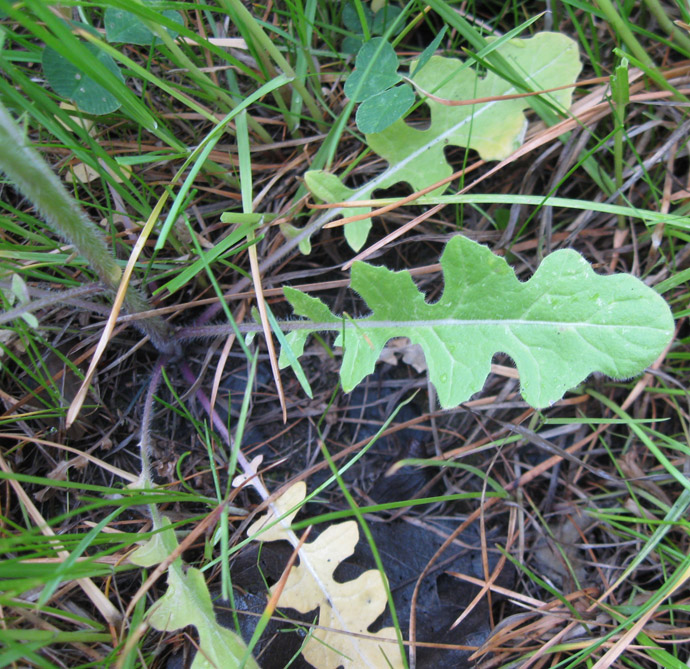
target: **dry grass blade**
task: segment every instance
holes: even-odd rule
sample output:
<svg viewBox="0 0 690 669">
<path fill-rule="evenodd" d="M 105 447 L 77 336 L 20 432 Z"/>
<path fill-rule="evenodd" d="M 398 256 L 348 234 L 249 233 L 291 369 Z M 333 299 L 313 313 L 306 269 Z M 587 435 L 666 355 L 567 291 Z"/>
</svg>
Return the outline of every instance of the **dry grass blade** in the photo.
<svg viewBox="0 0 690 669">
<path fill-rule="evenodd" d="M 77 393 L 68 410 L 66 422 L 68 428 L 74 423 L 80 411 L 87 394 L 90 385 L 99 363 L 114 329 L 121 309 L 126 299 L 129 283 L 136 264 L 150 234 L 157 223 L 161 211 L 168 197 L 168 193 L 166 190 L 159 200 L 142 230 L 133 248 L 122 276 L 121 281 L 114 299 L 112 308 L 83 381 Z"/>
<path fill-rule="evenodd" d="M 255 295 L 260 316 L 263 331 L 268 351 L 273 377 L 275 381 L 283 417 L 283 422 L 287 424 L 287 410 L 280 372 L 278 365 L 278 359 L 275 350 L 271 328 L 268 318 L 262 284 L 256 248 L 253 243 L 248 250 Z"/>
</svg>

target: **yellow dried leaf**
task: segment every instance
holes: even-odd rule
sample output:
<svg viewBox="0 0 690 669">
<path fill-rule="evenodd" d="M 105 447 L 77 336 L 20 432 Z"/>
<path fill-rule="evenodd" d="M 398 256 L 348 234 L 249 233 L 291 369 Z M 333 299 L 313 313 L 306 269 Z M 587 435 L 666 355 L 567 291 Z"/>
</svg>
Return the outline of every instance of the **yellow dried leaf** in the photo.
<svg viewBox="0 0 690 669">
<path fill-rule="evenodd" d="M 73 177 L 82 183 L 88 183 L 96 179 L 100 176 L 96 170 L 90 166 L 84 163 L 76 163 L 69 172 L 65 174 L 65 179 L 68 183 L 73 181 Z"/>
<path fill-rule="evenodd" d="M 79 181 L 82 183 L 88 183 L 100 177 L 100 174 L 92 167 L 84 163 L 76 163 L 71 169 L 71 171 L 65 174 L 65 180 L 68 182 L 73 182 L 72 175 Z M 125 165 L 121 167 L 122 172 L 129 178 L 133 172 L 129 166 Z M 115 182 L 122 183 L 122 178 L 118 175 L 111 171 L 111 176 Z"/>
<path fill-rule="evenodd" d="M 292 486 L 272 504 L 281 516 L 282 515 L 303 501 L 306 495 L 306 485 L 302 480 Z M 296 509 L 281 522 L 266 530 L 256 539 L 263 541 L 270 541 L 289 540 L 289 535 L 286 528 L 291 524 L 294 517 L 299 509 Z M 276 516 L 272 510 L 254 522 L 247 530 L 247 535 L 251 537 L 276 520 Z"/>
<path fill-rule="evenodd" d="M 83 128 L 90 136 L 94 136 L 93 128 L 94 124 L 93 120 L 84 117 L 74 105 L 64 101 L 59 104 L 60 108 L 68 112 L 76 112 L 75 114 L 70 113 L 69 116 L 75 123 Z M 58 117 L 57 120 L 64 128 L 71 132 L 72 128 L 64 122 Z"/>
<path fill-rule="evenodd" d="M 319 608 L 318 627 L 331 629 L 315 629 L 302 650 L 305 659 L 319 669 L 335 669 L 341 666 L 346 669 L 403 667 L 403 662 L 397 645 L 394 627 L 389 627 L 372 634 L 366 630 L 385 610 L 387 600 L 381 574 L 376 570 L 366 571 L 354 580 L 339 584 L 333 578 L 333 573 L 341 562 L 353 554 L 359 538 L 359 530 L 355 520 L 329 526 L 314 542 L 304 544 L 299 554 L 299 565 L 292 568 L 278 602 L 278 607 L 288 607 L 303 613 Z M 289 489 L 275 504 L 281 513 L 287 511 L 305 497 L 306 486 L 301 482 Z M 287 539 L 288 535 L 279 524 L 257 537 L 261 541 Z M 275 518 L 272 512 L 250 526 L 248 534 L 255 535 L 259 529 Z"/>
</svg>

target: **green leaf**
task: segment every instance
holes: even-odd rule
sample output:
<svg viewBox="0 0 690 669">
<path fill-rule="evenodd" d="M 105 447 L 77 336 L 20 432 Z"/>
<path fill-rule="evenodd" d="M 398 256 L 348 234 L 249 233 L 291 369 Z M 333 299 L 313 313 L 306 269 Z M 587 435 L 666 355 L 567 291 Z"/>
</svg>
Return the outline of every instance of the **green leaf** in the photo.
<svg viewBox="0 0 690 669">
<path fill-rule="evenodd" d="M 342 18 L 344 26 L 350 31 L 358 35 L 363 35 L 363 30 L 362 25 L 354 3 L 349 2 L 344 5 Z M 367 25 L 371 29 L 373 18 L 373 14 L 371 10 L 367 5 L 362 7 Z"/>
<path fill-rule="evenodd" d="M 365 43 L 357 54 L 354 71 L 348 77 L 344 86 L 344 94 L 356 102 L 360 102 L 387 89 L 401 81 L 401 77 L 397 72 L 399 61 L 392 46 L 380 36 Z"/>
<path fill-rule="evenodd" d="M 448 106 L 430 99 L 426 100 L 431 116 L 431 126 L 426 130 L 418 130 L 400 121 L 386 131 L 366 138 L 370 147 L 395 167 L 394 181 L 407 180 L 414 186 L 423 180 L 425 186 L 434 181 L 426 177 L 426 169 L 431 168 L 435 174 L 449 176 L 453 171 L 444 156 L 443 149 L 448 144 L 475 149 L 484 160 L 502 160 L 521 145 L 527 123 L 524 112 L 529 105 L 528 97 L 463 106 Z M 496 50 L 518 70 L 528 74 L 527 79 L 537 88 L 552 88 L 574 82 L 581 69 L 577 43 L 562 34 L 542 33 L 528 40 L 511 40 Z M 514 86 L 490 71 L 481 79 L 473 69 L 465 68 L 458 59 L 432 56 L 428 67 L 417 74 L 415 81 L 424 89 L 441 98 L 458 101 L 518 93 Z M 557 106 L 566 109 L 571 105 L 572 88 L 547 94 Z"/>
<path fill-rule="evenodd" d="M 431 43 L 424 50 L 420 56 L 416 61 L 414 68 L 410 70 L 410 78 L 414 78 L 417 74 L 427 63 L 434 54 L 445 34 L 447 29 L 447 25 L 444 25 L 441 30 Z"/>
<path fill-rule="evenodd" d="M 311 193 L 320 200 L 326 202 L 338 202 L 351 200 L 355 191 L 344 185 L 337 176 L 323 171 L 308 171 L 305 175 L 305 182 Z M 344 233 L 350 247 L 357 251 L 363 246 L 366 241 L 371 225 L 371 219 L 366 219 L 359 221 L 353 222 L 346 225 Z M 346 216 L 354 216 L 370 212 L 370 208 L 364 207 L 348 208 Z"/>
<path fill-rule="evenodd" d="M 84 73 L 66 58 L 52 48 L 46 47 L 42 55 L 42 64 L 44 73 L 49 84 L 58 95 L 71 99 L 84 112 L 97 115 L 110 113 L 118 109 L 121 105 L 120 101 L 107 90 Z M 124 78 L 112 57 L 91 44 L 83 44 L 95 59 L 99 61 L 113 73 L 123 83 Z"/>
<path fill-rule="evenodd" d="M 415 94 L 410 84 L 403 84 L 374 95 L 370 97 L 360 104 L 356 114 L 356 123 L 361 132 L 370 133 L 380 132 L 402 117 L 415 102 Z"/>
<path fill-rule="evenodd" d="M 504 352 L 512 357 L 519 371 L 523 398 L 534 407 L 547 407 L 595 371 L 620 379 L 638 374 L 658 357 L 672 337 L 674 320 L 666 302 L 656 292 L 631 275 L 598 276 L 581 255 L 572 250 L 559 250 L 546 257 L 530 280 L 521 283 L 505 260 L 478 243 L 458 235 L 449 241 L 441 259 L 445 288 L 441 298 L 434 304 L 427 303 L 407 271 L 396 272 L 359 262 L 353 264 L 351 284 L 372 310 L 372 315 L 354 321 L 338 319 L 321 301 L 287 288 L 284 293 L 297 313 L 320 325 L 309 330 L 290 333 L 290 343 L 295 354 L 302 351 L 307 334 L 319 330 L 341 330 L 335 344 L 344 348 L 340 373 L 343 387 L 348 393 L 371 371 L 389 338 L 405 336 L 422 347 L 431 379 L 443 408 L 456 407 L 482 388 L 495 353 Z"/>
<path fill-rule="evenodd" d="M 328 323 L 336 325 L 344 324 L 344 320 L 332 314 L 327 306 L 320 300 L 286 285 L 283 289 L 286 298 L 290 303 L 296 315 L 304 316 L 314 323 Z M 291 331 L 286 337 L 294 356 L 299 357 L 303 354 L 306 341 L 310 334 L 319 330 L 320 328 L 302 329 Z M 291 364 L 290 356 L 282 349 L 279 358 L 279 366 L 281 370 Z"/>
<path fill-rule="evenodd" d="M 290 345 L 289 341 L 282 331 L 277 321 L 268 304 L 266 304 L 266 312 L 272 330 L 280 344 L 281 350 L 281 356 L 284 354 L 288 364 L 295 374 L 302 389 L 309 398 L 313 399 L 313 393 L 306 375 Z M 304 350 L 302 348 L 300 353 Z"/>
<path fill-rule="evenodd" d="M 248 219 L 241 223 L 224 238 L 201 256 L 192 262 L 186 261 L 184 269 L 172 279 L 155 290 L 154 294 L 166 290 L 171 294 L 188 284 L 195 276 L 220 258 L 232 255 L 240 250 L 231 248 L 239 243 L 257 226 L 258 221 Z"/>
<path fill-rule="evenodd" d="M 343 41 L 341 47 L 341 51 L 345 54 L 352 55 L 357 53 L 361 48 L 363 44 L 363 38 L 358 36 L 346 36 Z"/>
<path fill-rule="evenodd" d="M 290 240 L 300 235 L 302 230 L 287 222 L 282 222 L 279 224 L 281 232 L 286 239 L 286 240 Z M 298 247 L 300 251 L 303 255 L 309 255 L 311 252 L 311 242 L 308 236 L 306 238 L 300 241 Z"/>
<path fill-rule="evenodd" d="M 155 41 L 155 36 L 147 26 L 137 15 L 122 9 L 109 7 L 105 10 L 104 21 L 107 41 L 143 45 L 152 45 Z M 180 12 L 172 10 L 161 11 L 163 16 L 180 25 L 184 25 L 184 19 Z M 166 28 L 171 37 L 177 37 L 177 32 Z M 157 3 L 149 1 L 143 4 L 155 7 Z"/>
<path fill-rule="evenodd" d="M 236 668 L 240 666 L 240 662 L 246 652 L 246 647 L 240 637 L 229 629 L 217 623 L 209 591 L 201 571 L 190 567 L 184 572 L 181 559 L 177 558 L 168 569 L 168 588 L 163 596 L 153 604 L 147 621 L 150 625 L 160 631 L 174 631 L 192 625 L 196 627 L 200 638 L 199 649 L 191 666 L 192 669 L 210 669 L 218 667 Z M 157 534 L 146 544 L 135 551 L 131 556 L 132 561 L 143 566 L 151 566 L 164 560 L 177 546 L 177 541 L 169 520 L 163 516 L 162 525 L 165 529 Z M 253 669 L 260 669 L 251 656 L 244 666 Z"/>
<path fill-rule="evenodd" d="M 189 567 L 185 575 L 180 569 L 171 568 L 168 572 L 168 589 L 156 605 L 148 620 L 149 624 L 160 631 L 174 631 L 193 624 L 197 629 L 199 634 L 201 652 L 198 652 L 192 664 L 192 669 L 208 669 L 220 667 L 239 667 L 240 661 L 244 656 L 246 649 L 240 637 L 235 633 L 217 623 L 210 596 L 202 571 Z M 250 659 L 245 666 L 258 668 L 257 663 Z"/>
<path fill-rule="evenodd" d="M 382 132 L 365 135 L 368 145 L 388 163 L 388 167 L 369 182 L 352 191 L 348 201 L 370 199 L 375 190 L 406 181 L 416 192 L 451 175 L 452 169 L 444 154 L 445 147 L 452 145 L 476 150 L 484 160 L 502 160 L 521 145 L 527 123 L 524 111 L 530 104 L 529 98 L 494 101 L 475 105 L 451 106 L 426 98 L 430 112 L 430 126 L 424 130 L 417 129 L 399 119 Z M 540 33 L 529 39 L 514 39 L 501 44 L 495 51 L 537 89 L 548 89 L 576 82 L 581 67 L 577 44 L 567 36 L 556 33 Z M 481 78 L 460 59 L 431 56 L 428 65 L 415 76 L 415 82 L 423 89 L 440 98 L 457 101 L 513 94 L 523 92 L 491 71 Z M 571 105 L 572 88 L 545 94 L 552 103 L 565 110 Z M 335 208 L 322 216 L 322 224 L 340 215 L 349 215 L 349 210 Z M 430 195 L 437 195 L 446 190 L 444 185 Z M 416 71 L 414 61 L 410 71 Z"/>
<path fill-rule="evenodd" d="M 383 34 L 388 28 L 399 16 L 403 11 L 401 7 L 393 5 L 386 4 L 375 13 L 373 22 L 371 28 L 373 34 Z M 402 21 L 394 32 L 394 34 L 399 33 L 403 26 Z"/>
</svg>

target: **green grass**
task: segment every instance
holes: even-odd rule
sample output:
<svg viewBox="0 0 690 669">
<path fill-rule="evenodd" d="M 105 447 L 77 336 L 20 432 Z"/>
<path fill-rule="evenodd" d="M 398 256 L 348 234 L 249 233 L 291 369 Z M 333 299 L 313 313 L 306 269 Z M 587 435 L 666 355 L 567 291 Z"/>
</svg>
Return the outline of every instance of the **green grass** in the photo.
<svg viewBox="0 0 690 669">
<path fill-rule="evenodd" d="M 586 65 L 580 79 L 601 79 L 575 88 L 576 103 L 597 90 L 600 113 L 593 121 L 582 110 L 564 132 L 460 194 L 495 163 L 474 169 L 475 152 L 449 151 L 455 169 L 467 168 L 445 195 L 426 195 L 374 218 L 371 244 L 438 204 L 443 208 L 369 260 L 396 269 L 410 269 L 431 302 L 439 295 L 438 254 L 448 236 L 462 232 L 504 254 L 525 281 L 543 253 L 568 245 L 578 250 L 603 273 L 628 270 L 665 296 L 679 321 L 678 337 L 628 405 L 637 381 L 593 378 L 547 410 L 528 414 L 514 379 L 497 367 L 481 394 L 459 410 L 439 413 L 424 376 L 405 365 L 389 368 L 383 387 L 422 389 L 412 403 L 429 446 L 422 457 L 402 451 L 385 460 L 377 442 L 357 444 L 359 429 L 388 434 L 400 423 L 399 401 L 375 398 L 374 383 L 364 405 L 386 407 L 380 421 L 347 411 L 351 398 L 339 391 L 331 338 L 307 351 L 300 380 L 283 373 L 285 424 L 253 298 L 254 281 L 264 283 L 267 331 L 289 316 L 281 286 L 300 285 L 354 318 L 363 305 L 344 293 L 341 266 L 353 257 L 340 228 L 321 230 L 331 213 L 311 209 L 303 174 L 322 167 L 360 186 L 384 169 L 355 126 L 356 105 L 342 94 L 354 60 L 343 52 L 343 3 L 300 0 L 264 4 L 225 0 L 165 3 L 161 8 L 181 13 L 181 25 L 151 5 L 112 0 L 51 4 L 0 0 L 0 106 L 13 120 L 2 158 L 26 141 L 97 233 L 85 241 L 53 221 L 58 195 L 38 176 L 0 175 L 0 663 L 4 666 L 160 666 L 197 632 L 147 627 L 152 605 L 165 594 L 167 573 L 147 584 L 157 563 L 134 562 L 131 552 L 154 537 L 170 552 L 182 544 L 178 574 L 199 568 L 211 598 L 234 601 L 243 595 L 235 565 L 253 548 L 245 524 L 285 482 L 305 476 L 309 494 L 291 536 L 355 518 L 372 548 L 371 568 L 386 572 L 369 527 L 394 513 L 442 533 L 475 521 L 484 543 L 473 553 L 490 575 L 489 558 L 501 559 L 503 577 L 490 584 L 493 619 L 472 649 L 483 666 L 552 666 L 681 667 L 687 663 L 690 477 L 687 328 L 690 255 L 686 99 L 690 15 L 682 3 L 557 2 L 548 16 L 534 3 L 401 2 L 400 31 L 389 35 L 404 68 L 447 26 L 440 52 L 467 59 L 527 89 L 523 75 L 499 57 L 486 36 L 527 37 L 549 26 L 576 39 Z M 59 53 L 116 100 L 119 109 L 103 116 L 66 108 L 41 66 L 46 46 Z M 147 220 L 153 226 L 130 279 L 129 297 L 75 426 L 64 421 L 112 307 L 114 292 Z M 380 502 L 364 496 L 372 472 L 383 473 L 397 460 L 439 479 L 417 499 Z M 103 30 L 106 11 L 126 8 L 158 39 L 154 45 L 107 42 Z M 573 461 L 546 455 L 503 426 L 522 421 L 531 431 L 574 453 Z M 271 619 L 295 613 L 267 608 L 260 626 L 243 633 L 260 666 Z M 544 99 L 534 97 L 529 128 L 560 120 Z M 186 339 L 177 351 L 172 336 L 211 323 L 221 339 Z M 374 207 L 396 204 L 410 191 L 397 187 L 375 194 Z M 558 540 L 573 516 L 581 519 L 574 544 Z M 90 54 L 88 44 L 112 59 L 123 79 Z M 467 619 L 482 619 L 478 603 L 452 637 L 459 646 Z M 257 467 L 259 474 L 240 490 L 231 481 Z M 75 177 L 83 163 L 95 172 L 88 184 Z M 627 97 L 620 79 L 640 68 Z M 409 640 L 408 626 L 395 621 L 397 639 Z M 232 627 L 239 635 L 241 614 L 234 611 Z M 354 0 L 358 17 L 368 4 Z M 231 386 L 239 373 L 250 381 Z M 422 106 L 409 119 L 423 120 Z"/>
</svg>

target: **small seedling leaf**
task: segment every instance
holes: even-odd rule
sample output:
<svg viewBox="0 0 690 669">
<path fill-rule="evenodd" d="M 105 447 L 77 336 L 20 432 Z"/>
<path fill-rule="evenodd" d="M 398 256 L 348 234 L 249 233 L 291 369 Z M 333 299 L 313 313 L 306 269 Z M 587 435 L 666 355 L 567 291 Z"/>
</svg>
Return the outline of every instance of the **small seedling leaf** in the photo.
<svg viewBox="0 0 690 669">
<path fill-rule="evenodd" d="M 2 292 L 11 307 L 17 301 L 22 305 L 27 305 L 30 301 L 30 297 L 27 285 L 21 276 L 13 273 L 11 278 L 10 291 Z M 33 329 L 37 329 L 39 325 L 37 318 L 33 313 L 27 311 L 20 317 Z"/>
<path fill-rule="evenodd" d="M 58 95 L 71 99 L 82 111 L 96 115 L 111 113 L 119 108 L 122 104 L 110 92 L 80 70 L 66 58 L 52 48 L 46 47 L 42 55 L 42 64 L 44 73 L 49 84 Z M 117 77 L 120 81 L 124 82 L 124 78 L 112 57 L 91 44 L 84 44 L 85 48 Z"/>
<path fill-rule="evenodd" d="M 506 352 L 515 362 L 520 376 L 522 396 L 533 407 L 546 407 L 563 397 L 564 393 L 597 371 L 620 380 L 636 375 L 655 360 L 669 342 L 673 333 L 673 315 L 663 298 L 637 278 L 624 274 L 599 276 L 578 252 L 560 249 L 545 258 L 531 279 L 522 284 L 504 259 L 493 254 L 488 248 L 459 235 L 449 241 L 441 258 L 445 289 L 441 298 L 434 304 L 427 303 L 407 271 L 395 272 L 360 262 L 353 264 L 351 284 L 372 310 L 371 315 L 357 320 L 355 325 L 332 314 L 320 300 L 307 296 L 292 288 L 283 289 L 296 313 L 320 324 L 334 324 L 313 330 L 340 330 L 335 344 L 344 348 L 340 375 L 344 391 L 349 392 L 372 371 L 385 344 L 391 338 L 405 336 L 423 348 L 432 382 L 443 408 L 456 407 L 482 388 L 495 353 Z M 302 330 L 289 334 L 293 352 L 302 351 L 307 334 Z"/>
<path fill-rule="evenodd" d="M 142 20 L 136 15 L 125 10 L 113 7 L 108 7 L 105 12 L 104 21 L 106 32 L 106 39 L 110 42 L 135 44 L 145 46 L 152 45 L 155 40 L 155 36 Z M 161 11 L 162 15 L 180 25 L 184 25 L 184 19 L 180 12 L 172 10 Z M 166 28 L 171 37 L 175 38 L 178 33 L 170 29 Z M 144 5 L 156 5 L 151 2 L 145 2 Z"/>
<path fill-rule="evenodd" d="M 30 300 L 29 292 L 26 284 L 20 275 L 13 273 L 11 279 L 11 292 L 13 297 L 12 304 L 16 298 L 20 304 L 27 304 Z"/>
<path fill-rule="evenodd" d="M 401 81 L 401 76 L 397 73 L 398 65 L 398 59 L 392 46 L 382 38 L 378 37 L 371 40 L 363 45 L 356 57 L 355 70 L 350 74 L 345 83 L 344 90 L 345 94 L 356 102 L 360 102 L 387 89 Z"/>
<path fill-rule="evenodd" d="M 404 115 L 415 102 L 415 94 L 410 84 L 403 84 L 374 95 L 362 102 L 359 107 L 356 114 L 356 122 L 359 129 L 365 133 L 376 133 L 384 130 Z"/>
<path fill-rule="evenodd" d="M 280 222 L 280 228 L 281 232 L 286 239 L 290 240 L 298 236 L 302 233 L 301 229 L 287 222 Z M 301 253 L 308 256 L 311 252 L 311 242 L 308 236 L 300 241 L 298 247 Z"/>
</svg>

